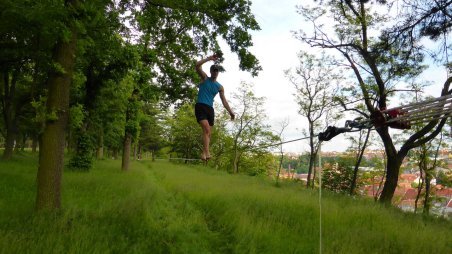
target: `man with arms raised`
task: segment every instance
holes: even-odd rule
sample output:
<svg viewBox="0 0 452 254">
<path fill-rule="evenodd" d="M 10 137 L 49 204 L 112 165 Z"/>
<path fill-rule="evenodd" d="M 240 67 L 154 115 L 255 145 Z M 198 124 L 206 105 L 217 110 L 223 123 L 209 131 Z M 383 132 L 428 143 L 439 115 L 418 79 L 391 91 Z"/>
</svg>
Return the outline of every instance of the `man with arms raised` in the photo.
<svg viewBox="0 0 452 254">
<path fill-rule="evenodd" d="M 209 148 L 211 132 L 211 128 L 214 124 L 215 115 L 213 105 L 214 99 L 217 93 L 220 93 L 220 97 L 223 105 L 229 113 L 232 121 L 236 116 L 229 106 L 224 94 L 224 89 L 222 85 L 217 82 L 218 73 L 222 67 L 218 65 L 214 64 L 210 67 L 210 77 L 203 71 L 202 66 L 205 63 L 209 61 L 215 61 L 219 57 L 215 54 L 213 55 L 201 60 L 196 63 L 196 70 L 202 81 L 199 85 L 199 89 L 198 93 L 197 102 L 195 106 L 195 112 L 196 118 L 202 129 L 203 151 L 201 157 L 202 160 L 207 161 L 211 158 Z"/>
</svg>

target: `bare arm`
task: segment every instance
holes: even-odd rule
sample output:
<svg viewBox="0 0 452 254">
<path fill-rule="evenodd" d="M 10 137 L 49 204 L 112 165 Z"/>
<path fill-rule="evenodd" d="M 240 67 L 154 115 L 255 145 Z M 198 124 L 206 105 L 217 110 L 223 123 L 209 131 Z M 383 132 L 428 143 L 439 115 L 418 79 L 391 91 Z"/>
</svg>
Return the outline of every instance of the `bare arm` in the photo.
<svg viewBox="0 0 452 254">
<path fill-rule="evenodd" d="M 221 86 L 219 91 L 221 100 L 223 105 L 228 112 L 229 112 L 231 119 L 232 120 L 236 119 L 235 118 L 235 114 L 234 113 L 231 109 L 226 99 L 224 94 L 224 90 L 223 86 Z"/>
<path fill-rule="evenodd" d="M 195 69 L 196 67 L 196 71 L 203 81 L 206 79 L 207 79 L 207 74 L 203 71 L 202 66 L 205 63 L 212 60 L 216 60 L 218 58 L 215 54 L 204 59 L 202 59 L 196 62 Z"/>
</svg>

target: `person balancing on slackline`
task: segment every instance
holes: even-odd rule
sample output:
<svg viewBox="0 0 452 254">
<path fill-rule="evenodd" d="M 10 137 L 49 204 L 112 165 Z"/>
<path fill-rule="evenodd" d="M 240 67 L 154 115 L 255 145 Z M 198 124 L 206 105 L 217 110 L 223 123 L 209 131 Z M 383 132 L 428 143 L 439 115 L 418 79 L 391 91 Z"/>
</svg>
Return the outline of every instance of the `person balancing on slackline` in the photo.
<svg viewBox="0 0 452 254">
<path fill-rule="evenodd" d="M 220 96 L 223 105 L 229 113 L 232 121 L 235 117 L 234 113 L 231 109 L 225 97 L 223 86 L 216 81 L 220 70 L 222 70 L 221 66 L 214 64 L 210 67 L 210 77 L 203 71 L 202 66 L 205 63 L 209 61 L 215 61 L 220 57 L 216 54 L 215 54 L 204 59 L 202 59 L 196 62 L 196 71 L 202 80 L 198 87 L 199 89 L 197 98 L 197 102 L 195 105 L 195 113 L 197 121 L 200 125 L 203 132 L 202 136 L 203 146 L 203 150 L 201 156 L 201 160 L 207 161 L 211 158 L 209 148 L 211 132 L 211 128 L 214 124 L 214 119 L 215 115 L 213 105 L 214 99 L 218 92 Z"/>
</svg>

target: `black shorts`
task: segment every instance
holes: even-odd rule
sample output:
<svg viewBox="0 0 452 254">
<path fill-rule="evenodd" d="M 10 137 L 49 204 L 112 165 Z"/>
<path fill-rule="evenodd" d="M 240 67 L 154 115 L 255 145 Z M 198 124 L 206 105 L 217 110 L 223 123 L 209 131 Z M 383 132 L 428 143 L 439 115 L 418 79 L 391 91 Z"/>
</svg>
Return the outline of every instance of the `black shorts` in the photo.
<svg viewBox="0 0 452 254">
<path fill-rule="evenodd" d="M 195 115 L 198 123 L 202 120 L 208 120 L 209 125 L 212 126 L 214 125 L 214 117 L 215 119 L 214 112 L 214 108 L 206 104 L 200 103 L 196 103 L 195 106 Z"/>
</svg>

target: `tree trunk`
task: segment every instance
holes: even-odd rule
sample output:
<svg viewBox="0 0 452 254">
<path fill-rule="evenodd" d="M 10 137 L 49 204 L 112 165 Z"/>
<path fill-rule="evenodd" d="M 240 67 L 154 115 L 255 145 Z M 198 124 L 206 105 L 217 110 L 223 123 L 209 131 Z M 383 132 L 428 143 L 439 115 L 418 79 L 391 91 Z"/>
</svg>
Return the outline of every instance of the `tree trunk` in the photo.
<svg viewBox="0 0 452 254">
<path fill-rule="evenodd" d="M 396 188 L 397 188 L 399 172 L 402 161 L 405 156 L 400 156 L 400 151 L 397 156 L 392 157 L 388 156 L 386 175 L 386 179 L 380 196 L 380 202 L 385 204 L 386 205 L 391 205 L 392 199 L 394 195 Z"/>
<path fill-rule="evenodd" d="M 240 155 L 239 151 L 236 150 L 238 149 L 235 149 L 234 154 L 234 162 L 233 160 L 234 173 L 239 173 L 239 167 Z"/>
<path fill-rule="evenodd" d="M 425 171 L 425 191 L 424 206 L 423 213 L 427 215 L 429 214 L 430 210 L 430 194 L 431 184 L 430 182 L 432 178 L 430 172 Z"/>
<path fill-rule="evenodd" d="M 28 139 L 26 135 L 23 135 L 20 149 L 22 152 L 25 151 L 25 148 L 30 148 L 28 147 L 27 146 L 27 139 Z"/>
<path fill-rule="evenodd" d="M 370 133 L 371 130 L 369 128 L 362 148 L 361 150 L 360 148 L 360 152 L 356 163 L 355 166 L 353 174 L 353 177 L 350 190 L 350 195 L 354 195 L 356 187 L 357 177 L 358 170 L 365 150 L 366 148 Z"/>
<path fill-rule="evenodd" d="M 5 71 L 2 76 L 2 79 L 4 87 L 3 89 L 4 93 L 2 104 L 3 104 L 3 116 L 6 129 L 5 145 L 5 149 L 2 156 L 2 159 L 7 160 L 11 159 L 18 134 L 16 119 L 13 102 L 15 95 L 17 77 L 16 77 L 15 73 L 10 81 L 10 73 L 7 71 Z"/>
<path fill-rule="evenodd" d="M 377 129 L 377 132 L 380 136 L 382 140 L 385 147 L 386 159 L 387 157 L 386 166 L 386 177 L 381 194 L 378 201 L 386 205 L 391 205 L 392 199 L 397 186 L 398 180 L 399 170 L 402 162 L 405 156 L 408 151 L 401 152 L 397 153 L 396 149 L 389 134 L 388 127 L 385 126 Z"/>
<path fill-rule="evenodd" d="M 138 142 L 137 147 L 137 160 L 141 160 L 142 158 L 142 146 L 140 142 Z"/>
<path fill-rule="evenodd" d="M 99 132 L 97 148 L 96 157 L 98 160 L 102 160 L 104 156 L 104 137 L 103 128 L 101 128 Z"/>
<path fill-rule="evenodd" d="M 115 161 L 118 157 L 118 152 L 119 154 L 118 149 L 119 148 L 114 148 L 112 152 L 112 156 Z"/>
<path fill-rule="evenodd" d="M 133 156 L 134 160 L 137 160 L 138 159 L 137 154 L 138 156 L 138 151 L 137 142 L 134 142 L 133 145 Z"/>
<path fill-rule="evenodd" d="M 66 144 L 65 140 L 68 117 L 70 87 L 75 59 L 76 45 L 76 33 L 75 26 L 72 26 L 70 40 L 66 41 L 62 38 L 55 46 L 52 58 L 54 63 L 58 63 L 64 71 L 50 71 L 47 83 L 48 90 L 47 111 L 56 114 L 57 118 L 47 120 L 44 130 L 40 138 L 39 165 L 37 176 L 37 189 L 36 210 L 53 209 L 58 209 L 61 205 L 61 184 L 62 172 L 64 164 L 64 149 Z"/>
<path fill-rule="evenodd" d="M 15 131 L 10 129 L 11 128 L 7 128 L 6 135 L 5 144 L 5 148 L 2 157 L 3 160 L 8 160 L 12 158 L 13 153 L 16 141 L 16 136 L 17 136 Z"/>
<path fill-rule="evenodd" d="M 311 151 L 309 159 L 309 164 L 308 171 L 307 182 L 306 187 L 308 187 L 308 189 L 311 185 L 311 176 L 313 172 L 312 173 L 315 159 L 311 149 Z"/>
<path fill-rule="evenodd" d="M 318 149 L 315 147 L 314 138 L 315 134 L 314 133 L 314 121 L 310 120 L 310 118 L 308 118 L 309 124 L 309 132 L 310 136 L 309 141 L 310 151 L 309 166 L 308 170 L 307 183 L 306 187 L 308 188 L 310 187 L 314 188 L 314 183 L 315 177 L 314 166 L 316 159 Z M 311 174 L 312 176 L 312 181 L 311 178 Z"/>
<path fill-rule="evenodd" d="M 282 151 L 281 150 L 280 162 L 279 160 L 279 165 L 277 173 L 276 182 L 278 185 L 279 181 L 280 173 L 282 166 L 283 161 L 283 157 L 284 155 Z"/>
<path fill-rule="evenodd" d="M 16 134 L 16 141 L 14 147 L 14 152 L 17 153 L 25 146 L 25 142 L 24 140 L 25 138 L 22 134 L 22 136 L 18 134 Z"/>
<path fill-rule="evenodd" d="M 131 151 L 132 135 L 126 131 L 123 146 L 122 165 L 122 170 L 124 171 L 128 171 L 130 162 L 130 155 Z"/>
<path fill-rule="evenodd" d="M 33 136 L 32 141 L 32 153 L 35 153 L 37 150 L 39 144 L 38 139 L 37 137 Z"/>
</svg>

